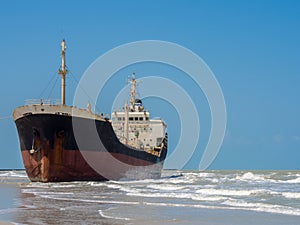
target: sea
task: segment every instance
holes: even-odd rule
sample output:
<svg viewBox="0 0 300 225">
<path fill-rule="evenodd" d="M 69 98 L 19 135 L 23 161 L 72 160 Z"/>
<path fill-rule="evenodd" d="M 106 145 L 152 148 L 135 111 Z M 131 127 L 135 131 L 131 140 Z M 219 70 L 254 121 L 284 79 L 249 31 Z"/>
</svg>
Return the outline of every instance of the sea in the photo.
<svg viewBox="0 0 300 225">
<path fill-rule="evenodd" d="M 284 225 L 295 225 L 300 224 L 300 171 L 190 171 L 164 170 L 160 179 L 154 179 L 131 181 L 81 182 L 43 183 L 29 181 L 24 170 L 0 171 L 0 220 L 0 224 L 103 224 L 107 225 L 116 224 L 172 224 L 235 225 L 243 225 L 247 224 L 256 225 L 269 225 L 273 224 Z"/>
</svg>

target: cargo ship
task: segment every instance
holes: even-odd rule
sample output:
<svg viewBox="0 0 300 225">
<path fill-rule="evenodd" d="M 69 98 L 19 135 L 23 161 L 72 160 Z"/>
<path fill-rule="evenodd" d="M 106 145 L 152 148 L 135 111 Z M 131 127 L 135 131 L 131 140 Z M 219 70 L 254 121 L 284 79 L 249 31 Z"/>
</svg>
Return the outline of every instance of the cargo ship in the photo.
<svg viewBox="0 0 300 225">
<path fill-rule="evenodd" d="M 57 182 L 80 181 L 97 181 L 131 179 L 148 179 L 160 177 L 168 147 L 168 139 L 165 122 L 161 119 L 151 119 L 149 110 L 145 110 L 141 99 L 136 99 L 136 87 L 137 81 L 134 75 L 130 78 L 130 103 L 124 103 L 124 107 L 111 113 L 111 119 L 92 111 L 91 104 L 87 102 L 87 108 L 81 108 L 66 105 L 66 77 L 68 73 L 66 62 L 66 43 L 64 39 L 61 44 L 61 66 L 58 73 L 61 77 L 61 101 L 55 101 L 42 99 L 25 101 L 25 105 L 14 109 L 13 116 L 18 133 L 22 158 L 27 175 L 32 182 Z"/>
</svg>

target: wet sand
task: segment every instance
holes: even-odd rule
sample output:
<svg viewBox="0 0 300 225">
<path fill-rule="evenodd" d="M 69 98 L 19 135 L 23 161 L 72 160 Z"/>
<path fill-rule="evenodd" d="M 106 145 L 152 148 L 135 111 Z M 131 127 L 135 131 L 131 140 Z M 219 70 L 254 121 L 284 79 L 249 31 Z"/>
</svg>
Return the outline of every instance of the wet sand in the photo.
<svg viewBox="0 0 300 225">
<path fill-rule="evenodd" d="M 1 198 L 0 205 L 0 225 L 8 224 L 12 224 L 8 222 L 11 221 L 12 221 L 13 217 L 11 214 L 17 206 L 18 197 L 20 192 L 19 188 L 16 184 L 4 183 L 0 183 L 0 200 Z"/>
</svg>

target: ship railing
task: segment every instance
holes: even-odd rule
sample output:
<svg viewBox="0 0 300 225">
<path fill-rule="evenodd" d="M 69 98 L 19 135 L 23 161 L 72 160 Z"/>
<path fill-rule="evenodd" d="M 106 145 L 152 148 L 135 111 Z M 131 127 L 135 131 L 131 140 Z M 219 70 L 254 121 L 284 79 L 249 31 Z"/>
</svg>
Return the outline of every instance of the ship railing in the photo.
<svg viewBox="0 0 300 225">
<path fill-rule="evenodd" d="M 59 105 L 61 104 L 61 100 L 57 99 L 27 99 L 29 100 L 25 100 L 25 105 Z"/>
</svg>

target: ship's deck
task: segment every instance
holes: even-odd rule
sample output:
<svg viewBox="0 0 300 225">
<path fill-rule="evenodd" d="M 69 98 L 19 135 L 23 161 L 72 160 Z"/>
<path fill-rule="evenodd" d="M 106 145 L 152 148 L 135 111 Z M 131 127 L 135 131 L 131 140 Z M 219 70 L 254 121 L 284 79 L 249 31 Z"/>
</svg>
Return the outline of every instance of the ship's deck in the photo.
<svg viewBox="0 0 300 225">
<path fill-rule="evenodd" d="M 51 114 L 67 116 L 71 116 L 84 118 L 103 121 L 108 119 L 109 115 L 105 114 L 101 114 L 95 113 L 88 109 L 84 109 L 73 106 L 68 106 L 59 104 L 55 101 L 45 100 L 34 100 L 29 101 L 26 101 L 24 106 L 21 106 L 15 109 L 13 113 L 13 117 L 15 121 L 18 119 L 27 115 L 38 114 Z"/>
</svg>

